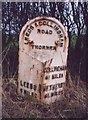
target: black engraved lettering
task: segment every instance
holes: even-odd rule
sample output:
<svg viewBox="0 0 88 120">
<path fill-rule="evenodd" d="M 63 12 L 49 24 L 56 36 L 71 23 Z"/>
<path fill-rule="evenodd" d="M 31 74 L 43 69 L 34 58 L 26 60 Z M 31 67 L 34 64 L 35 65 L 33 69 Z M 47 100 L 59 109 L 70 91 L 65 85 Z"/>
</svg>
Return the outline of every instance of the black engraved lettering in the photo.
<svg viewBox="0 0 88 120">
<path fill-rule="evenodd" d="M 34 87 L 34 91 L 36 91 L 37 86 L 35 84 Z"/>
<path fill-rule="evenodd" d="M 27 37 L 25 37 L 25 41 L 28 41 L 29 38 Z"/>
<path fill-rule="evenodd" d="M 26 36 L 29 37 L 29 33 L 27 32 L 26 31 Z"/>
<path fill-rule="evenodd" d="M 52 30 L 49 30 L 49 34 L 52 34 L 53 33 Z"/>
<path fill-rule="evenodd" d="M 29 29 L 26 31 L 30 34 L 31 33 L 31 29 Z"/>
<path fill-rule="evenodd" d="M 32 26 L 30 26 L 30 29 L 33 30 L 35 28 Z"/>
<path fill-rule="evenodd" d="M 35 26 L 37 27 L 38 25 L 39 24 L 35 22 Z"/>
<path fill-rule="evenodd" d="M 40 33 L 41 32 L 40 29 L 37 29 L 37 33 Z"/>
<path fill-rule="evenodd" d="M 31 85 L 33 84 L 30 84 L 30 88 L 31 90 L 33 86 Z"/>
<path fill-rule="evenodd" d="M 22 94 L 23 89 L 21 87 L 20 91 Z"/>
<path fill-rule="evenodd" d="M 45 20 L 44 22 L 43 20 L 43 25 L 47 25 Z"/>
<path fill-rule="evenodd" d="M 29 88 L 29 83 L 27 83 L 27 88 Z"/>
<path fill-rule="evenodd" d="M 24 94 L 26 94 L 26 92 L 28 91 L 24 90 Z"/>
<path fill-rule="evenodd" d="M 27 83 L 25 81 L 24 83 L 24 87 L 27 87 Z"/>
<path fill-rule="evenodd" d="M 31 45 L 32 49 L 34 49 L 34 45 Z"/>
<path fill-rule="evenodd" d="M 60 30 L 56 33 L 59 34 L 61 33 L 61 30 Z"/>
<path fill-rule="evenodd" d="M 21 82 L 20 80 L 20 85 L 23 86 L 22 80 Z"/>
<path fill-rule="evenodd" d="M 46 31 L 42 30 L 42 34 L 46 33 L 44 32 Z"/>
<path fill-rule="evenodd" d="M 38 49 L 39 48 L 38 45 L 35 45 L 35 49 Z"/>
<path fill-rule="evenodd" d="M 63 43 L 60 43 L 60 47 L 63 47 Z"/>
<path fill-rule="evenodd" d="M 42 26 L 42 22 L 40 20 L 39 22 L 39 26 Z"/>
<path fill-rule="evenodd" d="M 51 93 L 51 97 L 55 96 L 53 95 L 55 94 Z"/>
</svg>

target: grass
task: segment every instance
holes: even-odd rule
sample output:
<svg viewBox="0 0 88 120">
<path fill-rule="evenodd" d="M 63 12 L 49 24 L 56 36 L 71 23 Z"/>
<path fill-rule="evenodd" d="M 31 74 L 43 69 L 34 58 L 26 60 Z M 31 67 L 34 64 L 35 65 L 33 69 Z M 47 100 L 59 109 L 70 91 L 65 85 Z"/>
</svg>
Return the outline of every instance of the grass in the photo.
<svg viewBox="0 0 88 120">
<path fill-rule="evenodd" d="M 49 105 L 45 105 L 45 104 L 39 102 L 30 96 L 22 97 L 18 95 L 17 90 L 17 80 L 16 80 L 13 78 L 3 79 L 3 83 L 2 90 L 3 88 L 2 99 L 3 103 L 2 104 L 2 114 L 3 118 L 83 118 L 83 120 L 87 120 L 88 114 L 87 110 L 88 106 L 88 93 L 86 88 L 86 84 L 80 80 L 79 79 L 77 80 L 73 79 L 73 81 L 69 72 L 68 77 L 66 82 L 66 86 L 64 87 L 65 93 L 62 100 Z M 77 81 L 79 82 L 74 82 Z"/>
</svg>

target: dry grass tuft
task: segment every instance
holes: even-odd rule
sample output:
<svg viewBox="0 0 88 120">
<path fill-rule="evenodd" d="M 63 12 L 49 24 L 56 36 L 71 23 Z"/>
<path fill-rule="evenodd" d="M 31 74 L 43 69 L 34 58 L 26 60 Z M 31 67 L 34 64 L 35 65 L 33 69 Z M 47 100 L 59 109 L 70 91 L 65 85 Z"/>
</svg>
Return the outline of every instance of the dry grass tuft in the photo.
<svg viewBox="0 0 88 120">
<path fill-rule="evenodd" d="M 69 72 L 67 80 L 66 85 L 64 88 L 65 92 L 63 99 L 60 101 L 58 101 L 50 105 L 45 105 L 42 103 L 40 103 L 36 100 L 35 100 L 29 96 L 24 98 L 18 95 L 17 90 L 17 81 L 13 79 L 3 79 L 3 91 L 2 95 L 3 105 L 2 114 L 3 112 L 3 118 L 48 118 L 46 117 L 51 118 L 82 118 L 87 120 L 88 114 L 87 109 L 88 97 L 88 93 L 86 89 L 86 84 L 85 84 L 80 80 L 73 80 L 72 81 L 71 76 Z M 76 84 L 75 81 L 78 81 Z"/>
</svg>

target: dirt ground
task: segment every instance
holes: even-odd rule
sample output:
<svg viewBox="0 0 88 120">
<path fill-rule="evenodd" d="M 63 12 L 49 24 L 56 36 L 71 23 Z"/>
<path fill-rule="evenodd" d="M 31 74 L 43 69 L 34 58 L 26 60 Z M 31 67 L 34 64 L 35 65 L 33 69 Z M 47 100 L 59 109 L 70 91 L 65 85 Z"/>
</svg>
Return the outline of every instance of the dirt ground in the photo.
<svg viewBox="0 0 88 120">
<path fill-rule="evenodd" d="M 83 120 L 88 120 L 88 114 L 87 110 L 88 106 L 87 107 L 88 100 L 88 94 L 85 88 L 85 84 L 84 86 L 83 83 L 80 83 L 80 87 L 78 87 L 75 85 L 74 85 L 72 81 L 68 85 L 65 89 L 65 91 L 66 91 L 62 101 L 58 101 L 52 104 L 48 105 L 46 105 L 35 100 L 29 96 L 25 96 L 24 98 L 18 95 L 17 90 L 17 80 L 14 80 L 10 78 L 11 79 L 3 79 L 3 83 L 2 90 L 3 88 L 2 99 L 2 116 L 3 120 L 5 118 L 83 118 Z"/>
</svg>

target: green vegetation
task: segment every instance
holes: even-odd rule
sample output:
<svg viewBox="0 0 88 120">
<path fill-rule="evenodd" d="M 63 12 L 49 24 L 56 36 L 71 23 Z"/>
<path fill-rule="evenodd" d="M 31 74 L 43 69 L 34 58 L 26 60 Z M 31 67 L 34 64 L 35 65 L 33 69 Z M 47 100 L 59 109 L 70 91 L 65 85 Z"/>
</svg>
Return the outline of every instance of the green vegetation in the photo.
<svg viewBox="0 0 88 120">
<path fill-rule="evenodd" d="M 71 40 L 71 47 L 75 48 L 75 47 L 77 40 L 77 35 L 75 34 L 73 35 L 72 36 L 70 42 Z"/>
</svg>

